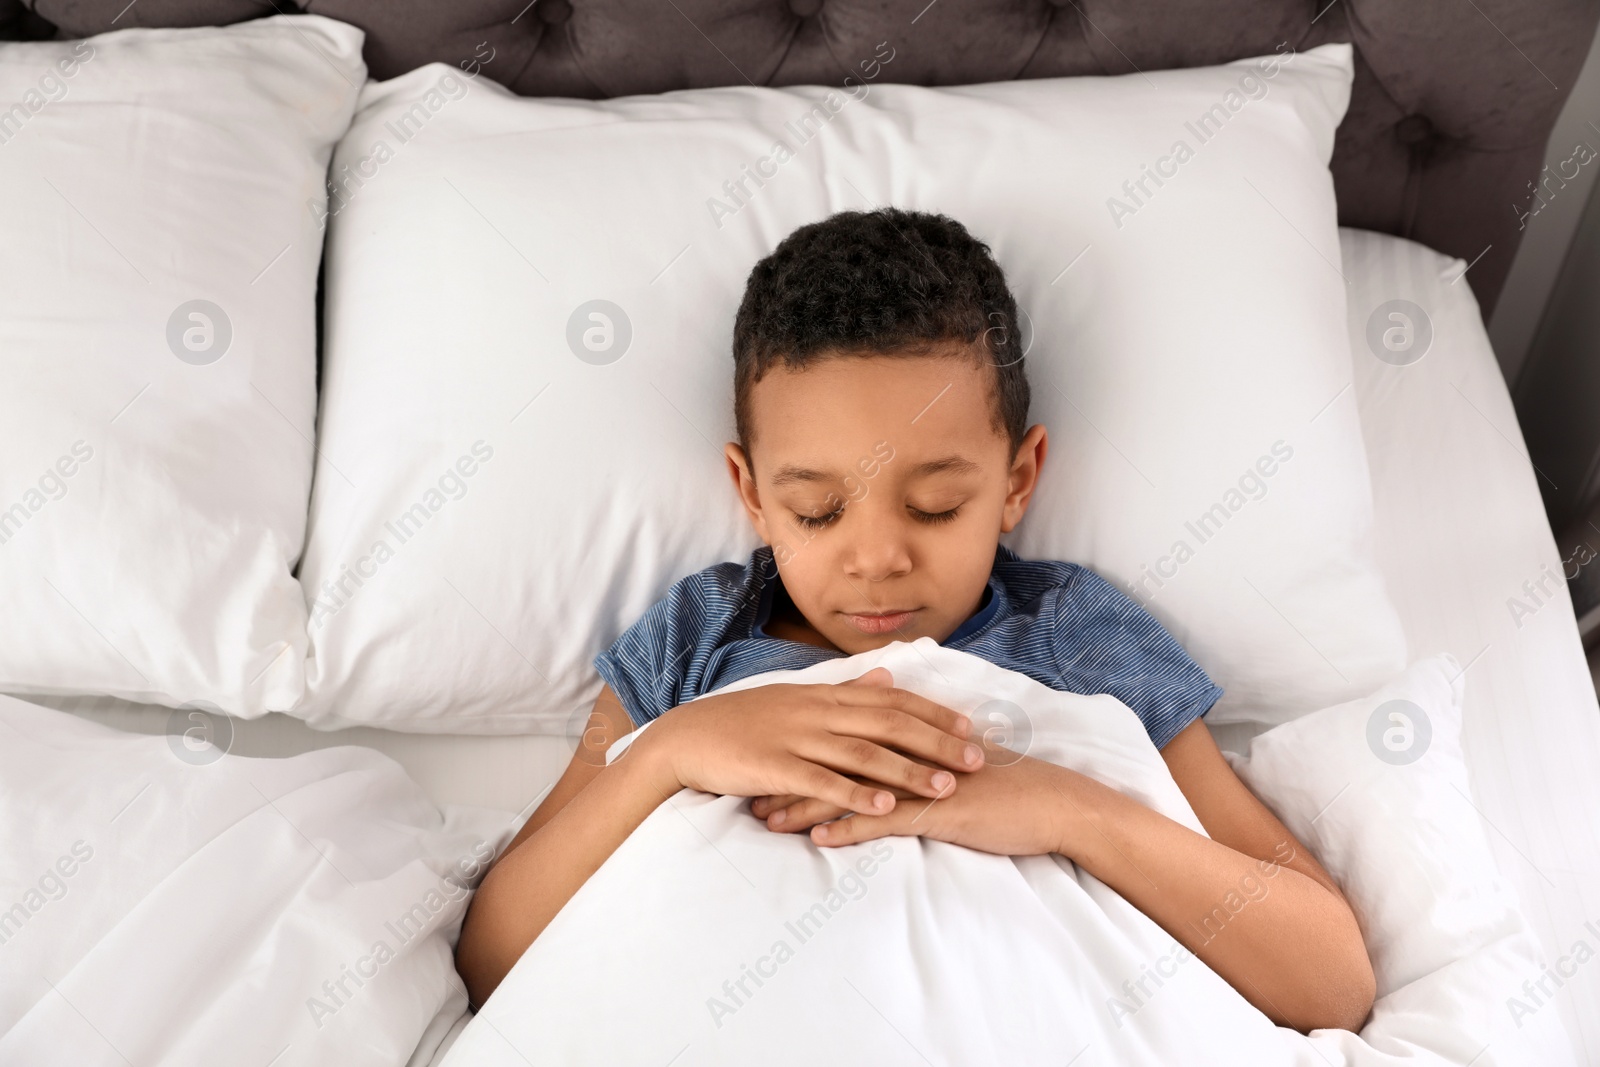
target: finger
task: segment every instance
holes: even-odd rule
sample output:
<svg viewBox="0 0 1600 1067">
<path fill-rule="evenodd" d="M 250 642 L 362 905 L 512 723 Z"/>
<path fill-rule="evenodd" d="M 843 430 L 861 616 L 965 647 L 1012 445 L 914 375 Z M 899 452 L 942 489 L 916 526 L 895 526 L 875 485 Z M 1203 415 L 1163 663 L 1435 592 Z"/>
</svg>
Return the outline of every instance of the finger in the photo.
<svg viewBox="0 0 1600 1067">
<path fill-rule="evenodd" d="M 952 772 L 939 766 L 930 766 L 875 741 L 848 733 L 825 733 L 797 739 L 794 748 L 796 755 L 846 774 L 869 780 L 871 784 L 896 787 L 924 797 L 937 798 L 948 796 L 955 790 L 957 779 Z M 922 730 L 931 731 L 933 737 L 942 736 L 924 724 L 916 723 Z"/>
<path fill-rule="evenodd" d="M 766 819 L 768 830 L 791 833 L 803 831 L 817 824 L 838 818 L 846 813 L 844 809 L 832 804 L 811 798 L 804 798 L 788 806 L 772 811 Z"/>
<path fill-rule="evenodd" d="M 810 798 L 804 798 L 789 806 L 772 812 L 766 821 L 768 828 L 776 832 L 798 833 L 822 823 L 837 819 L 848 813 L 836 806 Z M 898 801 L 922 799 L 901 790 L 891 790 L 896 796 Z"/>
<path fill-rule="evenodd" d="M 854 679 L 850 679 L 838 684 L 843 685 L 864 685 L 878 687 L 892 687 L 894 683 L 892 674 L 887 668 L 878 667 L 870 670 Z"/>
<path fill-rule="evenodd" d="M 834 696 L 839 703 L 856 706 L 892 708 L 919 719 L 940 730 L 963 739 L 970 736 L 972 723 L 969 717 L 910 691 L 892 686 L 866 685 L 834 686 Z"/>
<path fill-rule="evenodd" d="M 810 830 L 811 841 L 819 846 L 832 847 L 858 843 L 888 836 L 919 836 L 925 826 L 915 821 L 918 811 L 926 806 L 913 801 L 897 806 L 893 812 L 882 815 L 858 814 L 814 826 Z"/>
<path fill-rule="evenodd" d="M 784 794 L 759 797 L 753 799 L 751 805 L 751 813 L 759 818 L 764 819 L 774 811 L 791 805 L 806 798 L 795 794 Z"/>
<path fill-rule="evenodd" d="M 813 798 L 790 794 L 781 796 L 769 796 L 754 798 L 751 804 L 751 815 L 770 823 L 773 818 L 778 818 L 773 827 L 781 826 L 786 830 L 803 829 L 796 825 L 795 804 L 812 803 L 828 807 L 832 813 L 812 820 L 807 827 L 825 819 L 838 817 L 843 811 L 834 806 L 824 805 Z M 899 800 L 918 797 L 917 795 L 901 788 L 891 787 L 887 790 Z M 883 784 L 857 776 L 849 776 L 856 782 L 870 786 Z"/>
<path fill-rule="evenodd" d="M 944 730 L 914 714 L 889 705 L 865 706 L 846 703 L 839 711 L 845 713 L 826 724 L 835 735 L 851 735 L 955 771 L 971 772 L 982 768 L 985 753 L 980 745 Z M 904 691 L 860 687 L 849 691 L 852 695 L 887 694 Z M 905 784 L 899 779 L 881 779 L 888 784 Z M 938 794 L 921 789 L 915 790 L 927 796 Z"/>
<path fill-rule="evenodd" d="M 786 765 L 786 779 L 793 783 L 791 787 L 802 796 L 820 799 L 852 812 L 867 814 L 885 814 L 893 809 L 897 799 L 889 791 L 879 786 L 857 783 L 827 767 L 804 759 L 795 759 Z"/>
</svg>

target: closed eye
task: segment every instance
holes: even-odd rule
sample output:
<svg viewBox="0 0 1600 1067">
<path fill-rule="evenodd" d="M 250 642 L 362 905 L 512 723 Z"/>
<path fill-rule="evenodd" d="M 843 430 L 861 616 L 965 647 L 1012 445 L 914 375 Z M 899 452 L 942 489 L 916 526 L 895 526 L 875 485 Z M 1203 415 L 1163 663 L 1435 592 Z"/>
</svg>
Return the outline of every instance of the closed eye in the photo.
<svg viewBox="0 0 1600 1067">
<path fill-rule="evenodd" d="M 908 509 L 918 521 L 928 525 L 939 525 L 955 521 L 962 507 L 958 506 L 942 512 L 932 513 L 908 506 Z M 795 521 L 805 529 L 819 530 L 830 525 L 842 515 L 844 509 L 840 508 L 826 515 L 817 516 L 794 514 Z"/>
<path fill-rule="evenodd" d="M 826 515 L 820 516 L 811 516 L 795 513 L 794 518 L 804 528 L 814 530 L 820 529 L 832 524 L 842 513 L 844 509 L 840 508 Z"/>
<path fill-rule="evenodd" d="M 929 513 L 913 507 L 909 509 L 920 522 L 931 525 L 937 525 L 954 521 L 960 510 L 960 504 L 958 506 L 943 512 Z"/>
</svg>

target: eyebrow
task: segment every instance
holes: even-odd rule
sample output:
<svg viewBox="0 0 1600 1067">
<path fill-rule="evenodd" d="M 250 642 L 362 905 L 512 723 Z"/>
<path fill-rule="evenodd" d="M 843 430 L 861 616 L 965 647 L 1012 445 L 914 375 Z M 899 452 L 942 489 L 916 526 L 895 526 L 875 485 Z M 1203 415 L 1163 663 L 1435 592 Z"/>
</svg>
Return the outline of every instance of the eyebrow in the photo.
<svg viewBox="0 0 1600 1067">
<path fill-rule="evenodd" d="M 802 467 L 797 465 L 789 464 L 776 469 L 771 480 L 774 486 L 783 486 L 791 484 L 842 481 L 845 476 L 835 472 Z M 942 473 L 967 474 L 976 473 L 981 470 L 979 465 L 959 455 L 952 455 L 920 463 L 910 469 L 909 476 L 916 477 Z"/>
</svg>

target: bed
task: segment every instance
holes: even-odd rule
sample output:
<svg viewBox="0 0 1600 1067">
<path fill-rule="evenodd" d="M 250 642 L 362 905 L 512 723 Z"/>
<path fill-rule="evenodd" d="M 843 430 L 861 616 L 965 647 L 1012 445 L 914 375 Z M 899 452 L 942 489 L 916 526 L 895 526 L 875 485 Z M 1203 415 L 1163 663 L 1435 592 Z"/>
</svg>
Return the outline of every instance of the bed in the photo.
<svg viewBox="0 0 1600 1067">
<path fill-rule="evenodd" d="M 1474 20 L 1443 12 L 1391 12 L 1372 5 L 1248 5 L 1226 18 L 1209 9 L 1203 19 L 1158 7 L 1140 15 L 1073 5 L 997 5 L 994 11 L 913 5 L 889 14 L 796 2 L 783 9 L 610 11 L 543 0 L 522 9 L 444 16 L 423 4 L 381 13 L 357 2 L 316 10 L 367 28 L 367 61 L 374 76 L 388 77 L 437 58 L 453 62 L 491 41 L 498 58 L 483 69 L 523 95 L 611 96 L 748 80 L 765 84 L 803 84 L 832 77 L 830 55 L 845 42 L 908 33 L 925 48 L 892 77 L 930 85 L 1187 66 L 1270 52 L 1276 42 L 1356 41 L 1358 58 L 1352 105 L 1333 152 L 1354 371 L 1351 390 L 1370 464 L 1378 560 L 1413 653 L 1452 652 L 1467 678 L 1464 741 L 1479 813 L 1500 869 L 1521 898 L 1551 964 L 1597 937 L 1589 924 L 1600 911 L 1600 781 L 1600 712 L 1563 587 L 1535 596 L 1541 576 L 1562 570 L 1504 382 L 1482 327 L 1516 249 L 1514 219 L 1502 209 L 1536 168 L 1546 134 L 1595 24 L 1596 6 L 1572 3 L 1542 16 L 1512 48 L 1501 33 L 1516 5 L 1487 6 Z M 350 744 L 392 756 L 435 804 L 488 809 L 473 832 L 502 835 L 532 809 L 570 759 L 574 741 L 567 736 L 415 734 L 365 727 L 324 733 L 277 713 L 236 722 L 231 751 L 244 756 L 285 756 Z M 255 13 L 251 8 L 49 3 L 0 5 L 0 24 L 16 37 L 85 36 L 117 25 L 226 23 Z M 1423 360 L 1404 368 L 1365 358 L 1368 311 L 1398 294 L 1417 299 L 1433 312 L 1434 346 Z M 1579 967 L 1550 999 L 1571 1035 L 1577 1062 L 1600 1062 L 1600 968 Z M 94 695 L 34 695 L 26 700 L 140 734 L 169 732 L 172 710 Z M 457 1000 L 427 1026 L 413 1063 L 439 1063 L 469 1017 Z M 1223 749 L 1240 754 L 1262 727 L 1238 722 L 1213 728 Z M 1476 73 L 1487 64 L 1515 86 L 1513 115 L 1496 85 Z M 1371 230 L 1397 234 L 1447 254 L 1445 262 Z"/>
<path fill-rule="evenodd" d="M 1560 598 L 1520 629 L 1507 603 L 1529 579 L 1561 563 L 1538 501 L 1537 476 L 1520 447 L 1512 408 L 1472 299 L 1453 283 L 1466 263 L 1457 259 L 1444 275 L 1424 276 L 1411 284 L 1460 294 L 1447 319 L 1434 321 L 1441 347 L 1417 366 L 1425 373 L 1399 380 L 1379 361 L 1359 362 L 1353 385 L 1372 464 L 1381 560 L 1414 650 L 1453 652 L 1468 674 L 1465 739 L 1474 788 L 1500 868 L 1514 884 L 1552 958 L 1591 936 L 1585 927 L 1600 904 L 1600 849 L 1589 830 L 1600 811 L 1600 784 L 1584 770 L 1600 758 L 1600 715 L 1571 612 Z M 480 805 L 525 817 L 570 760 L 574 742 L 564 736 L 419 736 L 363 727 L 329 734 L 277 714 L 238 724 L 232 751 L 241 755 L 284 756 L 332 745 L 368 745 L 397 760 L 437 803 Z M 1357 230 L 1341 231 L 1353 309 L 1365 306 L 1426 264 L 1404 243 Z M 1600 974 L 1580 970 L 1555 1002 L 1574 1038 L 1578 1062 L 1593 1062 L 1600 1045 Z M 91 696 L 32 699 L 122 729 L 160 734 L 171 711 Z M 1225 751 L 1242 752 L 1260 727 L 1233 723 L 1213 730 Z M 457 1029 L 467 1020 L 464 1012 L 450 1022 Z"/>
</svg>

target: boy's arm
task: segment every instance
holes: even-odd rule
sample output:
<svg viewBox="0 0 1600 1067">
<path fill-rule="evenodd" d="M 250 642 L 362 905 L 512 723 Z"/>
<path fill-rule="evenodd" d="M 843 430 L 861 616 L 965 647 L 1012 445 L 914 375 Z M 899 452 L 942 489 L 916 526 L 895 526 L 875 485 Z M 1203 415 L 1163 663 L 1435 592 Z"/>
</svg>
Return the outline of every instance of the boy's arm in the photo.
<svg viewBox="0 0 1600 1067">
<path fill-rule="evenodd" d="M 1064 789 L 1087 829 L 1078 833 L 1074 859 L 1145 912 L 1277 1024 L 1304 1031 L 1331 1027 L 1360 1032 L 1375 999 L 1375 977 L 1358 923 L 1337 884 L 1312 855 L 1231 770 L 1202 721 L 1193 721 L 1160 751 L 1173 776 L 1210 838 L 1203 837 L 1094 780 L 1077 775 Z"/>
<path fill-rule="evenodd" d="M 467 909 L 455 961 L 474 1007 L 481 1005 L 568 900 L 659 804 L 685 786 L 726 795 L 748 796 L 791 791 L 821 797 L 850 811 L 880 813 L 892 810 L 896 797 L 881 786 L 862 784 L 846 775 L 855 775 L 922 797 L 948 796 L 954 787 L 950 770 L 975 770 L 983 764 L 980 749 L 965 741 L 971 720 L 912 693 L 889 687 L 886 671 L 835 685 L 780 684 L 710 696 L 673 709 L 608 767 L 604 753 L 624 732 L 626 715 L 609 689 L 602 691 L 584 738 L 561 780 L 486 875 Z"/>
<path fill-rule="evenodd" d="M 607 768 L 604 755 L 615 740 L 632 730 L 632 722 L 607 685 L 597 700 L 584 735 L 566 771 L 481 882 L 464 920 L 455 962 L 476 1011 L 560 909 L 646 817 L 679 787 L 652 760 L 626 758 Z"/>
<path fill-rule="evenodd" d="M 920 835 L 1003 855 L 1061 853 L 1110 887 L 1171 934 L 1277 1024 L 1305 1031 L 1329 1026 L 1359 1032 L 1376 994 L 1374 976 L 1356 919 L 1334 881 L 1305 848 L 1232 772 L 1203 723 L 1196 719 L 1160 751 L 1209 837 L 1201 835 L 1084 774 L 1028 757 L 991 758 L 982 771 L 964 776 L 954 796 L 931 804 L 904 802 L 888 815 L 841 818 L 828 804 L 806 799 L 788 806 L 781 828 L 792 832 L 809 829 L 815 843 L 833 847 L 893 835 Z M 771 820 L 780 813 L 758 802 L 752 811 Z"/>
<path fill-rule="evenodd" d="M 635 729 L 633 722 L 609 685 L 603 685 L 569 764 L 547 795 L 502 852 L 501 858 L 513 851 L 526 839 L 550 821 L 606 767 L 607 754 L 612 744 Z"/>
</svg>

